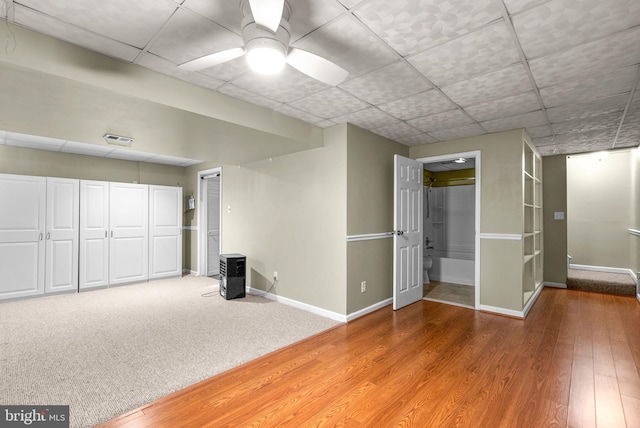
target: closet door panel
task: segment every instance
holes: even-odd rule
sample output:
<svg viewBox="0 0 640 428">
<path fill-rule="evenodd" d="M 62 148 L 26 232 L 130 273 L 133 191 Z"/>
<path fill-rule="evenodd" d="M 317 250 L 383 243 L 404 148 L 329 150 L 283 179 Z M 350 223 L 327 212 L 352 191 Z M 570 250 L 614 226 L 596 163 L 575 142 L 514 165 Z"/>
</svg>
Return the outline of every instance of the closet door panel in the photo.
<svg viewBox="0 0 640 428">
<path fill-rule="evenodd" d="M 149 237 L 148 224 L 149 189 L 147 185 L 123 183 L 110 183 L 110 232 L 109 257 L 110 284 L 114 285 L 133 282 L 146 281 L 148 277 L 148 263 L 149 258 L 148 251 L 148 241 Z"/>
<path fill-rule="evenodd" d="M 79 180 L 56 178 L 47 178 L 46 249 L 45 293 L 78 290 L 78 260 L 79 218 Z"/>
<path fill-rule="evenodd" d="M 85 289 L 108 286 L 109 282 L 109 186 L 109 182 L 83 180 L 80 184 L 80 252 L 79 289 Z"/>
<path fill-rule="evenodd" d="M 154 279 L 182 275 L 182 188 L 178 187 L 161 186 L 151 185 L 149 189 L 149 205 L 150 267 L 150 278 Z"/>
<path fill-rule="evenodd" d="M 0 174 L 0 233 L 0 299 L 5 299 L 44 294 L 45 264 L 45 247 L 44 238 L 46 205 L 46 177 L 37 177 Z"/>
</svg>

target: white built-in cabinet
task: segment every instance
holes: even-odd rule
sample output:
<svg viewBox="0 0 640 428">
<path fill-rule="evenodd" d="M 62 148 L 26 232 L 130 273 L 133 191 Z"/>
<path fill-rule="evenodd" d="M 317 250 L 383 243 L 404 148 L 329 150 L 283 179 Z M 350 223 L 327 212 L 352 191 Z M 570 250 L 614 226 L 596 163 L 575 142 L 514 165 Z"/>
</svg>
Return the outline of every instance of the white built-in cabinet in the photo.
<svg viewBox="0 0 640 428">
<path fill-rule="evenodd" d="M 149 185 L 149 260 L 149 278 L 154 279 L 182 275 L 182 188 L 165 186 Z"/>
<path fill-rule="evenodd" d="M 148 279 L 149 249 L 149 233 L 148 229 L 149 219 L 149 187 L 145 185 L 125 183 L 110 183 L 110 237 L 109 252 L 110 256 L 109 275 L 110 285 L 144 281 Z"/>
<path fill-rule="evenodd" d="M 0 298 L 15 298 L 44 294 L 45 270 L 45 248 L 44 237 L 46 205 L 46 178 L 0 174 L 0 237 Z"/>
<path fill-rule="evenodd" d="M 67 291 L 74 291 L 137 282 L 166 277 L 179 276 L 182 272 L 182 188 L 176 187 L 0 174 L 0 273 L 0 300 Z"/>
<path fill-rule="evenodd" d="M 79 233 L 79 180 L 48 177 L 46 181 L 47 191 L 46 201 L 45 232 L 45 293 L 49 293 L 78 290 L 78 255 Z"/>
<path fill-rule="evenodd" d="M 109 182 L 99 181 L 89 181 L 83 180 L 80 184 L 80 227 L 79 286 L 80 290 L 109 286 Z"/>
</svg>

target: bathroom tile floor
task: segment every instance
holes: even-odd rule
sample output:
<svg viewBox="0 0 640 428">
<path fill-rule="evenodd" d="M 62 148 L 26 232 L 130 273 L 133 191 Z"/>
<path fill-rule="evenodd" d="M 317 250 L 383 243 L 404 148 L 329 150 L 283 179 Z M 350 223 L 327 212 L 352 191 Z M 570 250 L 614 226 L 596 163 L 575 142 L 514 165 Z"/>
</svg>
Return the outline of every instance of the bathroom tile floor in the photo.
<svg viewBox="0 0 640 428">
<path fill-rule="evenodd" d="M 435 301 L 473 308 L 475 308 L 475 288 L 471 286 L 450 283 L 431 280 L 429 284 L 424 284 L 423 290 L 423 297 L 427 300 Z"/>
</svg>

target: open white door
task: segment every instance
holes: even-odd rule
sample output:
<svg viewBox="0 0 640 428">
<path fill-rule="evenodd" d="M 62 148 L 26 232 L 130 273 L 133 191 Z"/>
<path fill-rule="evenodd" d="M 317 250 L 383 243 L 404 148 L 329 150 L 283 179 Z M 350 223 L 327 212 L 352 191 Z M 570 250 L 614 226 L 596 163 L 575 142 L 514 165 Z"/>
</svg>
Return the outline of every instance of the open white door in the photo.
<svg viewBox="0 0 640 428">
<path fill-rule="evenodd" d="M 423 260 L 422 234 L 423 188 L 423 167 L 420 162 L 394 154 L 394 252 L 393 256 L 394 268 L 393 301 L 393 309 L 396 310 L 422 299 L 423 295 L 422 264 Z"/>
</svg>

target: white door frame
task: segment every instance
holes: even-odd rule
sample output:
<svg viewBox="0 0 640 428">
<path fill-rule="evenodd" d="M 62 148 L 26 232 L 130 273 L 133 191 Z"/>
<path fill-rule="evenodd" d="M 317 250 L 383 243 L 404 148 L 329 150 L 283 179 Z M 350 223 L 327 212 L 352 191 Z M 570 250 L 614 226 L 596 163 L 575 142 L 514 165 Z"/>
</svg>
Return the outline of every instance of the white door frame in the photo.
<svg viewBox="0 0 640 428">
<path fill-rule="evenodd" d="M 206 195 L 202 190 L 202 183 L 203 177 L 215 174 L 219 174 L 220 178 L 220 228 L 219 251 L 221 255 L 222 249 L 222 210 L 223 182 L 222 167 L 218 167 L 198 172 L 197 181 L 197 219 L 198 223 L 197 230 L 198 241 L 197 250 L 197 270 L 198 276 L 207 276 L 207 229 L 206 225 L 207 213 L 207 206 Z"/>
<path fill-rule="evenodd" d="M 474 267 L 475 273 L 474 277 L 475 295 L 475 309 L 480 310 L 480 261 L 481 257 L 480 248 L 480 229 L 481 207 L 481 150 L 456 153 L 416 159 L 424 164 L 454 160 L 461 157 L 466 158 L 475 157 L 475 256 Z"/>
</svg>

